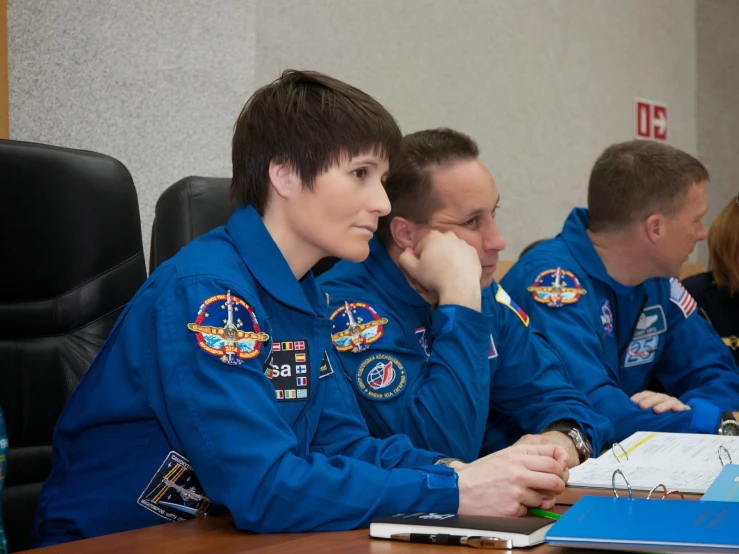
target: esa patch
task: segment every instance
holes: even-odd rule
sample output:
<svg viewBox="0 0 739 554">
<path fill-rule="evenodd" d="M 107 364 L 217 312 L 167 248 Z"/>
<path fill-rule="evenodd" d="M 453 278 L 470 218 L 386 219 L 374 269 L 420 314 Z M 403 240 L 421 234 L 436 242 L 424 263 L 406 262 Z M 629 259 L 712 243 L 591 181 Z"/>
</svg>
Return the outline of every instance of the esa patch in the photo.
<svg viewBox="0 0 739 554">
<path fill-rule="evenodd" d="M 529 317 L 524 310 L 519 307 L 502 287 L 499 284 L 495 297 L 496 301 L 506 306 L 515 313 L 525 326 L 529 326 Z"/>
<path fill-rule="evenodd" d="M 659 343 L 659 335 L 655 335 L 644 338 L 633 340 L 628 346 L 624 362 L 624 367 L 631 367 L 652 362 L 655 358 Z"/>
<path fill-rule="evenodd" d="M 269 378 L 274 388 L 277 401 L 285 401 L 306 400 L 310 398 L 311 382 L 311 376 L 308 345 L 306 339 L 305 340 L 291 341 L 274 342 L 272 351 L 265 364 L 264 369 L 265 376 Z"/>
<path fill-rule="evenodd" d="M 332 340 L 338 351 L 360 353 L 365 351 L 383 336 L 383 326 L 388 323 L 388 319 L 381 317 L 374 308 L 364 303 L 355 302 L 351 303 L 345 302 L 343 307 L 339 308 L 332 313 L 330 317 L 333 323 L 332 334 Z"/>
<path fill-rule="evenodd" d="M 206 515 L 211 506 L 211 501 L 206 497 L 199 481 L 187 459 L 171 450 L 162 464 L 138 499 L 136 503 L 166 520 L 173 521 L 178 521 Z"/>
<path fill-rule="evenodd" d="M 558 308 L 569 304 L 573 304 L 579 301 L 580 297 L 588 293 L 581 287 L 580 282 L 576 275 L 569 271 L 558 268 L 544 271 L 537 276 L 532 286 L 528 287 L 527 291 L 531 292 L 535 301 L 549 306 Z"/>
<path fill-rule="evenodd" d="M 404 390 L 407 380 L 405 369 L 399 360 L 395 357 L 383 354 L 377 354 L 367 357 L 359 366 L 356 377 L 356 384 L 362 394 L 366 397 L 373 400 L 387 400 L 394 397 Z"/>
<path fill-rule="evenodd" d="M 667 326 L 664 311 L 661 305 L 654 305 L 644 309 L 640 315 L 636 323 L 634 332 L 633 339 L 637 339 L 662 334 L 667 330 Z"/>
<path fill-rule="evenodd" d="M 603 329 L 606 337 L 610 337 L 613 336 L 614 326 L 613 317 L 609 302 L 606 298 L 601 305 L 600 314 L 600 318 Z"/>
<path fill-rule="evenodd" d="M 678 279 L 674 278 L 670 278 L 670 301 L 678 306 L 686 318 L 690 316 L 695 311 L 697 304 L 693 297 L 683 286 Z"/>
<path fill-rule="evenodd" d="M 324 355 L 323 355 L 319 373 L 319 380 L 334 374 L 334 371 L 330 361 L 330 357 L 329 357 L 327 352 L 324 352 Z"/>
<path fill-rule="evenodd" d="M 257 319 L 251 307 L 241 299 L 233 296 L 230 290 L 225 294 L 215 295 L 205 300 L 198 309 L 195 322 L 187 324 L 187 328 L 195 334 L 196 345 L 206 353 L 217 358 L 223 363 L 229 365 L 240 365 L 245 360 L 253 358 L 259 355 L 261 345 L 269 340 L 269 336 L 260 330 Z"/>
</svg>

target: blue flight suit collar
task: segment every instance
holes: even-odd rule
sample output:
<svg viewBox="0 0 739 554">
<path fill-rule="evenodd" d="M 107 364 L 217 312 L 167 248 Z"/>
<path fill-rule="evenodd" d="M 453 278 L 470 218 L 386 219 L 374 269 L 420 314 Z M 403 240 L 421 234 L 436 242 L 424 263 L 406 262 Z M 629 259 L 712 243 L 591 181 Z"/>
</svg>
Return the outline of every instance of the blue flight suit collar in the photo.
<svg viewBox="0 0 739 554">
<path fill-rule="evenodd" d="M 367 262 L 368 266 L 372 268 L 373 274 L 379 267 L 379 274 L 374 275 L 391 296 L 404 303 L 417 307 L 429 307 L 428 302 L 415 291 L 410 285 L 407 279 L 400 269 L 392 259 L 385 248 L 376 236 L 370 242 L 370 253 Z"/>
<path fill-rule="evenodd" d="M 365 263 L 371 268 L 371 273 L 376 273 L 378 267 L 380 272 L 374 275 L 388 293 L 397 300 L 406 304 L 419 308 L 429 308 L 430 304 L 412 288 L 406 277 L 390 256 L 385 248 L 377 237 L 373 237 L 370 242 L 370 253 Z M 492 299 L 497 289 L 498 284 L 494 283 L 482 291 L 483 298 Z"/>
<path fill-rule="evenodd" d="M 574 208 L 565 222 L 562 233 L 562 238 L 572 255 L 578 262 L 589 276 L 604 283 L 620 295 L 631 293 L 634 288 L 618 282 L 609 275 L 606 268 L 594 247 L 587 232 L 588 224 L 588 211 L 584 208 Z"/>
<path fill-rule="evenodd" d="M 315 282 L 312 271 L 309 272 L 298 282 L 279 248 L 274 241 L 256 210 L 251 205 L 238 208 L 226 224 L 226 230 L 232 238 L 237 250 L 250 272 L 264 290 L 280 302 L 310 315 L 318 315 L 323 317 L 327 315 L 326 299 Z"/>
</svg>

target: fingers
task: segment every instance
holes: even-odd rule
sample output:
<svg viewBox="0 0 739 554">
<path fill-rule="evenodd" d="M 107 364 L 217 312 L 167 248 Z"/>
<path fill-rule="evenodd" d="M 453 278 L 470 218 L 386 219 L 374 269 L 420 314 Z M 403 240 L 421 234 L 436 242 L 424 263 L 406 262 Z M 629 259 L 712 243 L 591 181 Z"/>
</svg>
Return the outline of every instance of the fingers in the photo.
<svg viewBox="0 0 739 554">
<path fill-rule="evenodd" d="M 412 276 L 415 275 L 420 262 L 419 258 L 415 254 L 412 249 L 406 248 L 400 255 L 398 261 L 401 268 Z"/>
<path fill-rule="evenodd" d="M 555 498 L 543 497 L 542 499 L 541 508 L 545 510 L 548 510 L 552 508 L 556 505 L 556 500 Z"/>
<path fill-rule="evenodd" d="M 658 404 L 653 407 L 653 411 L 658 414 L 668 412 L 666 411 L 679 412 L 686 411 L 691 409 L 690 406 L 685 405 L 679 400 L 673 397 L 668 397 L 668 399 Z"/>
<path fill-rule="evenodd" d="M 638 404 L 643 400 L 655 394 L 657 394 L 652 391 L 646 390 L 639 392 L 631 396 L 631 400 L 636 403 Z"/>
<path fill-rule="evenodd" d="M 552 458 L 555 460 L 564 468 L 569 466 L 569 455 L 566 449 L 560 445 L 547 441 L 546 437 L 538 436 L 533 436 L 530 443 L 526 443 L 519 446 L 515 445 L 510 449 L 518 448 L 517 452 L 525 452 L 525 454 L 542 456 Z"/>
<path fill-rule="evenodd" d="M 548 495 L 555 496 L 564 491 L 566 485 L 565 478 L 565 469 L 557 462 L 551 458 L 536 456 L 528 456 L 521 459 L 519 462 L 523 467 L 516 477 L 516 482 L 521 485 L 529 489 L 533 489 L 541 491 L 547 491 Z"/>
</svg>

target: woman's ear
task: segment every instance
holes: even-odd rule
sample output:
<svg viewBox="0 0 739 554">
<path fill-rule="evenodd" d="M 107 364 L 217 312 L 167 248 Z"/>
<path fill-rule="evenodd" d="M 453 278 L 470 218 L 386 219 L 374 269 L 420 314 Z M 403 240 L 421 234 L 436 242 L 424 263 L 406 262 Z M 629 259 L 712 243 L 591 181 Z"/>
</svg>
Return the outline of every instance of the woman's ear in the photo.
<svg viewBox="0 0 739 554">
<path fill-rule="evenodd" d="M 268 172 L 271 185 L 277 195 L 283 198 L 288 198 L 298 190 L 301 185 L 300 179 L 290 165 L 283 163 L 279 163 L 273 160 L 270 163 Z"/>
</svg>

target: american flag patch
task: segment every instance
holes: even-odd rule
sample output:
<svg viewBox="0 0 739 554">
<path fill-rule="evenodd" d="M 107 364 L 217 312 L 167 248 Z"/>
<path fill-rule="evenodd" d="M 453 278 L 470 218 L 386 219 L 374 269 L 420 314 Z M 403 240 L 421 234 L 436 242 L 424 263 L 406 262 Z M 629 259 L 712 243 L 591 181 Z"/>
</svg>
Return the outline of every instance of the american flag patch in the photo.
<svg viewBox="0 0 739 554">
<path fill-rule="evenodd" d="M 690 316 L 695 310 L 697 305 L 695 300 L 683 286 L 677 278 L 670 278 L 670 301 L 677 305 L 683 313 L 686 318 Z"/>
</svg>

